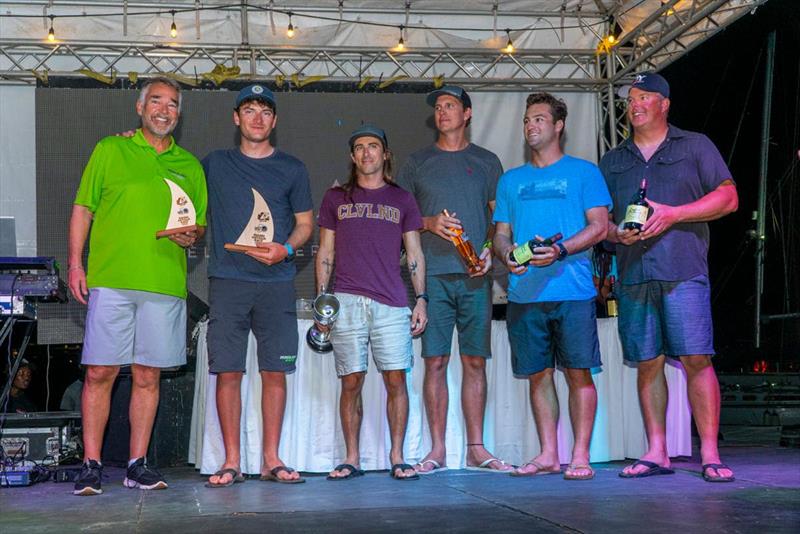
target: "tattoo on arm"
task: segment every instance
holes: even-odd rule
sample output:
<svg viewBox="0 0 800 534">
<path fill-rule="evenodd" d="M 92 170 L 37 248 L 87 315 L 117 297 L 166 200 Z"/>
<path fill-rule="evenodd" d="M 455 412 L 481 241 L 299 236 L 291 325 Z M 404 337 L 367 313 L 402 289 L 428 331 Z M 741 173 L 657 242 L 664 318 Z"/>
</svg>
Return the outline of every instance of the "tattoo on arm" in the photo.
<svg viewBox="0 0 800 534">
<path fill-rule="evenodd" d="M 326 274 L 330 274 L 332 269 L 332 264 L 328 259 L 324 259 L 323 261 L 322 259 L 322 263 L 325 267 L 325 270 Z"/>
<path fill-rule="evenodd" d="M 409 264 L 409 268 L 411 275 L 412 276 L 416 275 L 418 264 L 416 260 L 415 260 L 410 263 Z"/>
</svg>

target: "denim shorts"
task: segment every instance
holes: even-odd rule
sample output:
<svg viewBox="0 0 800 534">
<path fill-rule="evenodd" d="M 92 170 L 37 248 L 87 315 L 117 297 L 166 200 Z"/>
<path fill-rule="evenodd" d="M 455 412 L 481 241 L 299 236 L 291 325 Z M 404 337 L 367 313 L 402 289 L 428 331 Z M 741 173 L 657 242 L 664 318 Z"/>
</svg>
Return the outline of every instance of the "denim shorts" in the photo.
<svg viewBox="0 0 800 534">
<path fill-rule="evenodd" d="M 454 326 L 458 333 L 459 350 L 462 355 L 477 356 L 487 358 L 491 358 L 491 318 L 492 314 L 491 291 L 491 279 L 487 276 L 471 278 L 463 274 L 430 275 L 426 279 L 426 289 L 430 300 L 427 307 L 428 315 L 428 324 L 422 336 L 422 357 L 446 356 L 450 354 Z"/>
<path fill-rule="evenodd" d="M 213 373 L 228 372 L 244 372 L 246 368 L 246 358 L 249 334 L 252 329 L 257 342 L 258 363 L 260 371 L 280 372 L 294 372 L 298 349 L 298 333 L 294 281 L 262 282 L 252 282 L 229 279 L 211 278 L 209 288 L 209 323 L 207 339 L 209 364 L 209 371 Z"/>
<path fill-rule="evenodd" d="M 713 332 L 710 301 L 710 284 L 707 276 L 702 275 L 686 281 L 673 282 L 651 281 L 640 284 L 617 286 L 619 313 L 618 326 L 625 359 L 629 361 L 646 361 L 657 357 L 662 354 L 675 358 L 688 355 L 714 355 Z"/>
<path fill-rule="evenodd" d="M 180 366 L 186 364 L 186 301 L 179 297 L 145 291 L 95 287 L 90 290 L 81 363 L 85 365 L 106 365 L 117 366 L 135 364 L 160 368 Z"/>
<path fill-rule="evenodd" d="M 507 325 L 512 357 L 512 368 L 515 375 L 531 375 L 549 368 L 554 368 L 556 363 L 563 368 L 588 369 L 602 366 L 597 333 L 595 299 L 581 301 L 564 301 L 556 302 L 520 303 L 509 302 L 507 309 Z"/>
<path fill-rule="evenodd" d="M 367 297 L 345 293 L 335 293 L 341 305 L 339 314 L 331 332 L 331 338 L 337 375 L 342 376 L 368 370 L 368 351 L 371 346 L 374 363 L 379 371 L 405 370 L 411 368 L 413 364 L 412 340 L 410 322 L 411 312 L 408 307 L 396 307 L 383 304 Z"/>
</svg>

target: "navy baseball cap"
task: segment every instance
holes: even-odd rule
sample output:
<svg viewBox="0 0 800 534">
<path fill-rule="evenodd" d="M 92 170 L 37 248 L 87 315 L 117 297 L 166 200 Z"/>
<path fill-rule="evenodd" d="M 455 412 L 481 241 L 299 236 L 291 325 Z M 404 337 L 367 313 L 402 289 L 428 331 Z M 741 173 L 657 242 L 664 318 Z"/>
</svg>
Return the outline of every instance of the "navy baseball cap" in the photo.
<svg viewBox="0 0 800 534">
<path fill-rule="evenodd" d="M 668 83 L 664 77 L 654 72 L 645 72 L 636 74 L 634 82 L 629 85 L 623 86 L 618 93 L 621 97 L 626 98 L 633 87 L 647 92 L 653 92 L 661 94 L 665 98 L 669 98 L 670 92 L 670 88 Z"/>
<path fill-rule="evenodd" d="M 364 124 L 352 132 L 349 139 L 349 146 L 352 151 L 355 140 L 361 137 L 373 137 L 379 139 L 382 143 L 384 149 L 388 148 L 388 140 L 384 131 L 380 128 L 374 125 L 368 124 Z"/>
<path fill-rule="evenodd" d="M 434 107 L 439 96 L 446 95 L 453 96 L 461 101 L 465 109 L 471 108 L 471 100 L 467 92 L 462 87 L 451 85 L 446 85 L 441 88 L 433 91 L 428 94 L 426 101 L 429 106 Z"/>
<path fill-rule="evenodd" d="M 275 97 L 271 90 L 264 86 L 259 84 L 253 84 L 241 89 L 237 95 L 235 108 L 238 109 L 242 102 L 248 99 L 259 99 L 271 104 L 273 108 L 276 107 Z"/>
</svg>

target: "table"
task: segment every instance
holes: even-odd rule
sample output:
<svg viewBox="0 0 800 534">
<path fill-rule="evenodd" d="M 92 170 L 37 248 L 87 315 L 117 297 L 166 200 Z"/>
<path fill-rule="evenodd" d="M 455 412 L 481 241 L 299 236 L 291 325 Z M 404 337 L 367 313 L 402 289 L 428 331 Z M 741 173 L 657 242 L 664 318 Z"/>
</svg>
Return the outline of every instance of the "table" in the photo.
<svg viewBox="0 0 800 534">
<path fill-rule="evenodd" d="M 336 376 L 332 353 L 320 355 L 310 350 L 305 343 L 305 334 L 313 321 L 298 320 L 299 345 L 296 373 L 287 376 L 287 402 L 279 453 L 286 464 L 306 472 L 327 472 L 343 459 L 345 450 L 338 409 L 340 382 Z M 603 368 L 592 371 L 598 394 L 598 406 L 590 452 L 593 463 L 637 457 L 644 453 L 647 444 L 636 389 L 636 368 L 623 362 L 616 318 L 597 320 Z M 530 405 L 527 379 L 513 377 L 505 321 L 492 321 L 492 356 L 487 365 L 488 388 L 484 442 L 489 450 L 507 462 L 520 464 L 535 456 L 540 449 Z M 200 323 L 198 336 L 196 381 L 190 440 L 189 461 L 204 474 L 213 473 L 223 464 L 224 452 L 214 396 L 216 376 L 208 373 L 206 337 L 207 323 Z M 381 378 L 370 358 L 370 368 L 364 384 L 361 442 L 361 468 L 368 470 L 389 469 L 389 426 L 385 416 L 386 396 Z M 242 383 L 241 467 L 246 474 L 258 474 L 261 467 L 261 423 L 260 404 L 261 386 L 255 349 L 256 342 L 251 333 L 248 349 L 247 370 Z M 679 364 L 670 361 L 666 367 L 669 396 L 667 416 L 668 454 L 674 456 L 691 456 L 690 411 L 687 398 L 685 374 Z M 404 453 L 410 463 L 420 460 L 431 447 L 422 394 L 424 365 L 420 357 L 420 340 L 414 340 L 415 361 L 408 378 L 410 408 Z M 450 365 L 448 370 L 449 404 L 446 440 L 448 467 L 464 467 L 466 458 L 466 437 L 460 401 L 461 367 L 456 336 L 454 336 Z M 567 406 L 568 390 L 563 372 L 556 371 L 556 388 L 560 402 L 559 455 L 561 463 L 568 463 L 573 440 Z"/>
</svg>

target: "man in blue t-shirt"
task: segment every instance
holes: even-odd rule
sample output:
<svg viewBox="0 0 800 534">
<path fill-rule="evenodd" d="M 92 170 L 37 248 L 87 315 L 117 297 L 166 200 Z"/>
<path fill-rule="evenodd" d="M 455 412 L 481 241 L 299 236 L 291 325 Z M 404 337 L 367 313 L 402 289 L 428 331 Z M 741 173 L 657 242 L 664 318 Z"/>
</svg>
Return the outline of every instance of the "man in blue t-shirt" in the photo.
<svg viewBox="0 0 800 534">
<path fill-rule="evenodd" d="M 308 240 L 313 230 L 313 210 L 308 173 L 302 162 L 272 146 L 269 137 L 277 121 L 275 96 L 268 88 L 256 84 L 244 88 L 238 93 L 233 119 L 240 131 L 241 141 L 239 147 L 211 152 L 202 162 L 207 177 L 211 250 L 208 272 L 210 280 L 209 294 L 210 316 L 208 335 L 209 371 L 217 375 L 216 398 L 225 452 L 225 461 L 220 470 L 209 478 L 208 487 L 224 487 L 243 480 L 240 463 L 241 380 L 245 369 L 248 338 L 251 328 L 257 340 L 259 369 L 262 381 L 263 450 L 261 480 L 296 484 L 304 481 L 295 470 L 284 465 L 277 454 L 286 399 L 286 373 L 294 371 L 298 345 L 294 282 L 295 273 L 294 252 Z M 226 250 L 225 245 L 255 235 L 257 247 L 240 252 Z M 253 231 L 254 219 L 258 227 Z"/>
<path fill-rule="evenodd" d="M 317 286 L 320 292 L 327 292 L 335 260 L 335 293 L 341 305 L 331 336 L 337 373 L 341 380 L 340 412 L 346 448 L 346 459 L 329 473 L 328 480 L 341 481 L 361 475 L 359 443 L 361 424 L 361 393 L 368 365 L 368 349 L 370 345 L 377 369 L 382 373 L 387 392 L 387 407 L 391 444 L 390 458 L 392 478 L 405 481 L 419 478 L 412 466 L 403 460 L 403 444 L 407 425 L 409 404 L 405 373 L 413 366 L 412 336 L 423 333 L 427 323 L 427 301 L 424 257 L 422 253 L 419 231 L 423 225 L 419 210 L 412 195 L 395 184 L 391 177 L 391 154 L 385 132 L 376 126 L 365 125 L 352 132 L 349 141 L 352 163 L 349 179 L 344 185 L 327 190 L 319 209 L 320 244 L 315 262 Z M 405 247 L 408 266 L 416 296 L 414 309 L 410 312 L 400 270 L 401 245 Z"/>
<path fill-rule="evenodd" d="M 668 396 L 664 372 L 665 356 L 679 359 L 687 375 L 688 395 L 701 442 L 702 476 L 708 482 L 730 482 L 734 480 L 733 471 L 720 460 L 717 441 L 720 409 L 720 388 L 711 360 L 714 350 L 707 258 L 709 235 L 708 222 L 722 217 L 738 209 L 738 194 L 730 172 L 713 143 L 704 135 L 679 129 L 668 123 L 670 86 L 663 77 L 650 71 L 638 75 L 627 91 L 628 118 L 633 128 L 633 136 L 605 155 L 600 163 L 616 206 L 608 230 L 608 240 L 618 243 L 617 250 L 620 283 L 617 288 L 619 307 L 619 331 L 625 359 L 637 363 L 639 397 L 648 440 L 648 451 L 619 475 L 624 478 L 637 478 L 672 473 L 666 443 L 666 403 Z M 646 200 L 652 212 L 640 230 L 621 230 L 627 204 L 638 190 L 642 180 L 646 178 Z"/>
<path fill-rule="evenodd" d="M 512 472 L 512 476 L 529 476 L 561 473 L 557 442 L 558 404 L 553 377 L 556 362 L 563 368 L 570 391 L 569 404 L 575 440 L 571 459 L 563 478 L 570 480 L 588 480 L 595 476 L 589 462 L 589 449 L 597 402 L 597 395 L 590 370 L 601 365 L 595 315 L 595 290 L 592 279 L 590 252 L 592 246 L 605 238 L 611 200 L 602 176 L 594 164 L 564 154 L 561 144 L 567 113 L 567 104 L 547 93 L 529 94 L 522 129 L 531 150 L 531 162 L 507 172 L 500 178 L 496 198 L 494 251 L 510 270 L 508 297 L 507 323 L 514 375 L 526 375 L 530 381 L 531 402 L 541 445 L 541 453 Z M 510 257 L 517 244 L 558 234 L 566 239 L 535 247 L 529 263 L 518 264 Z"/>
</svg>

